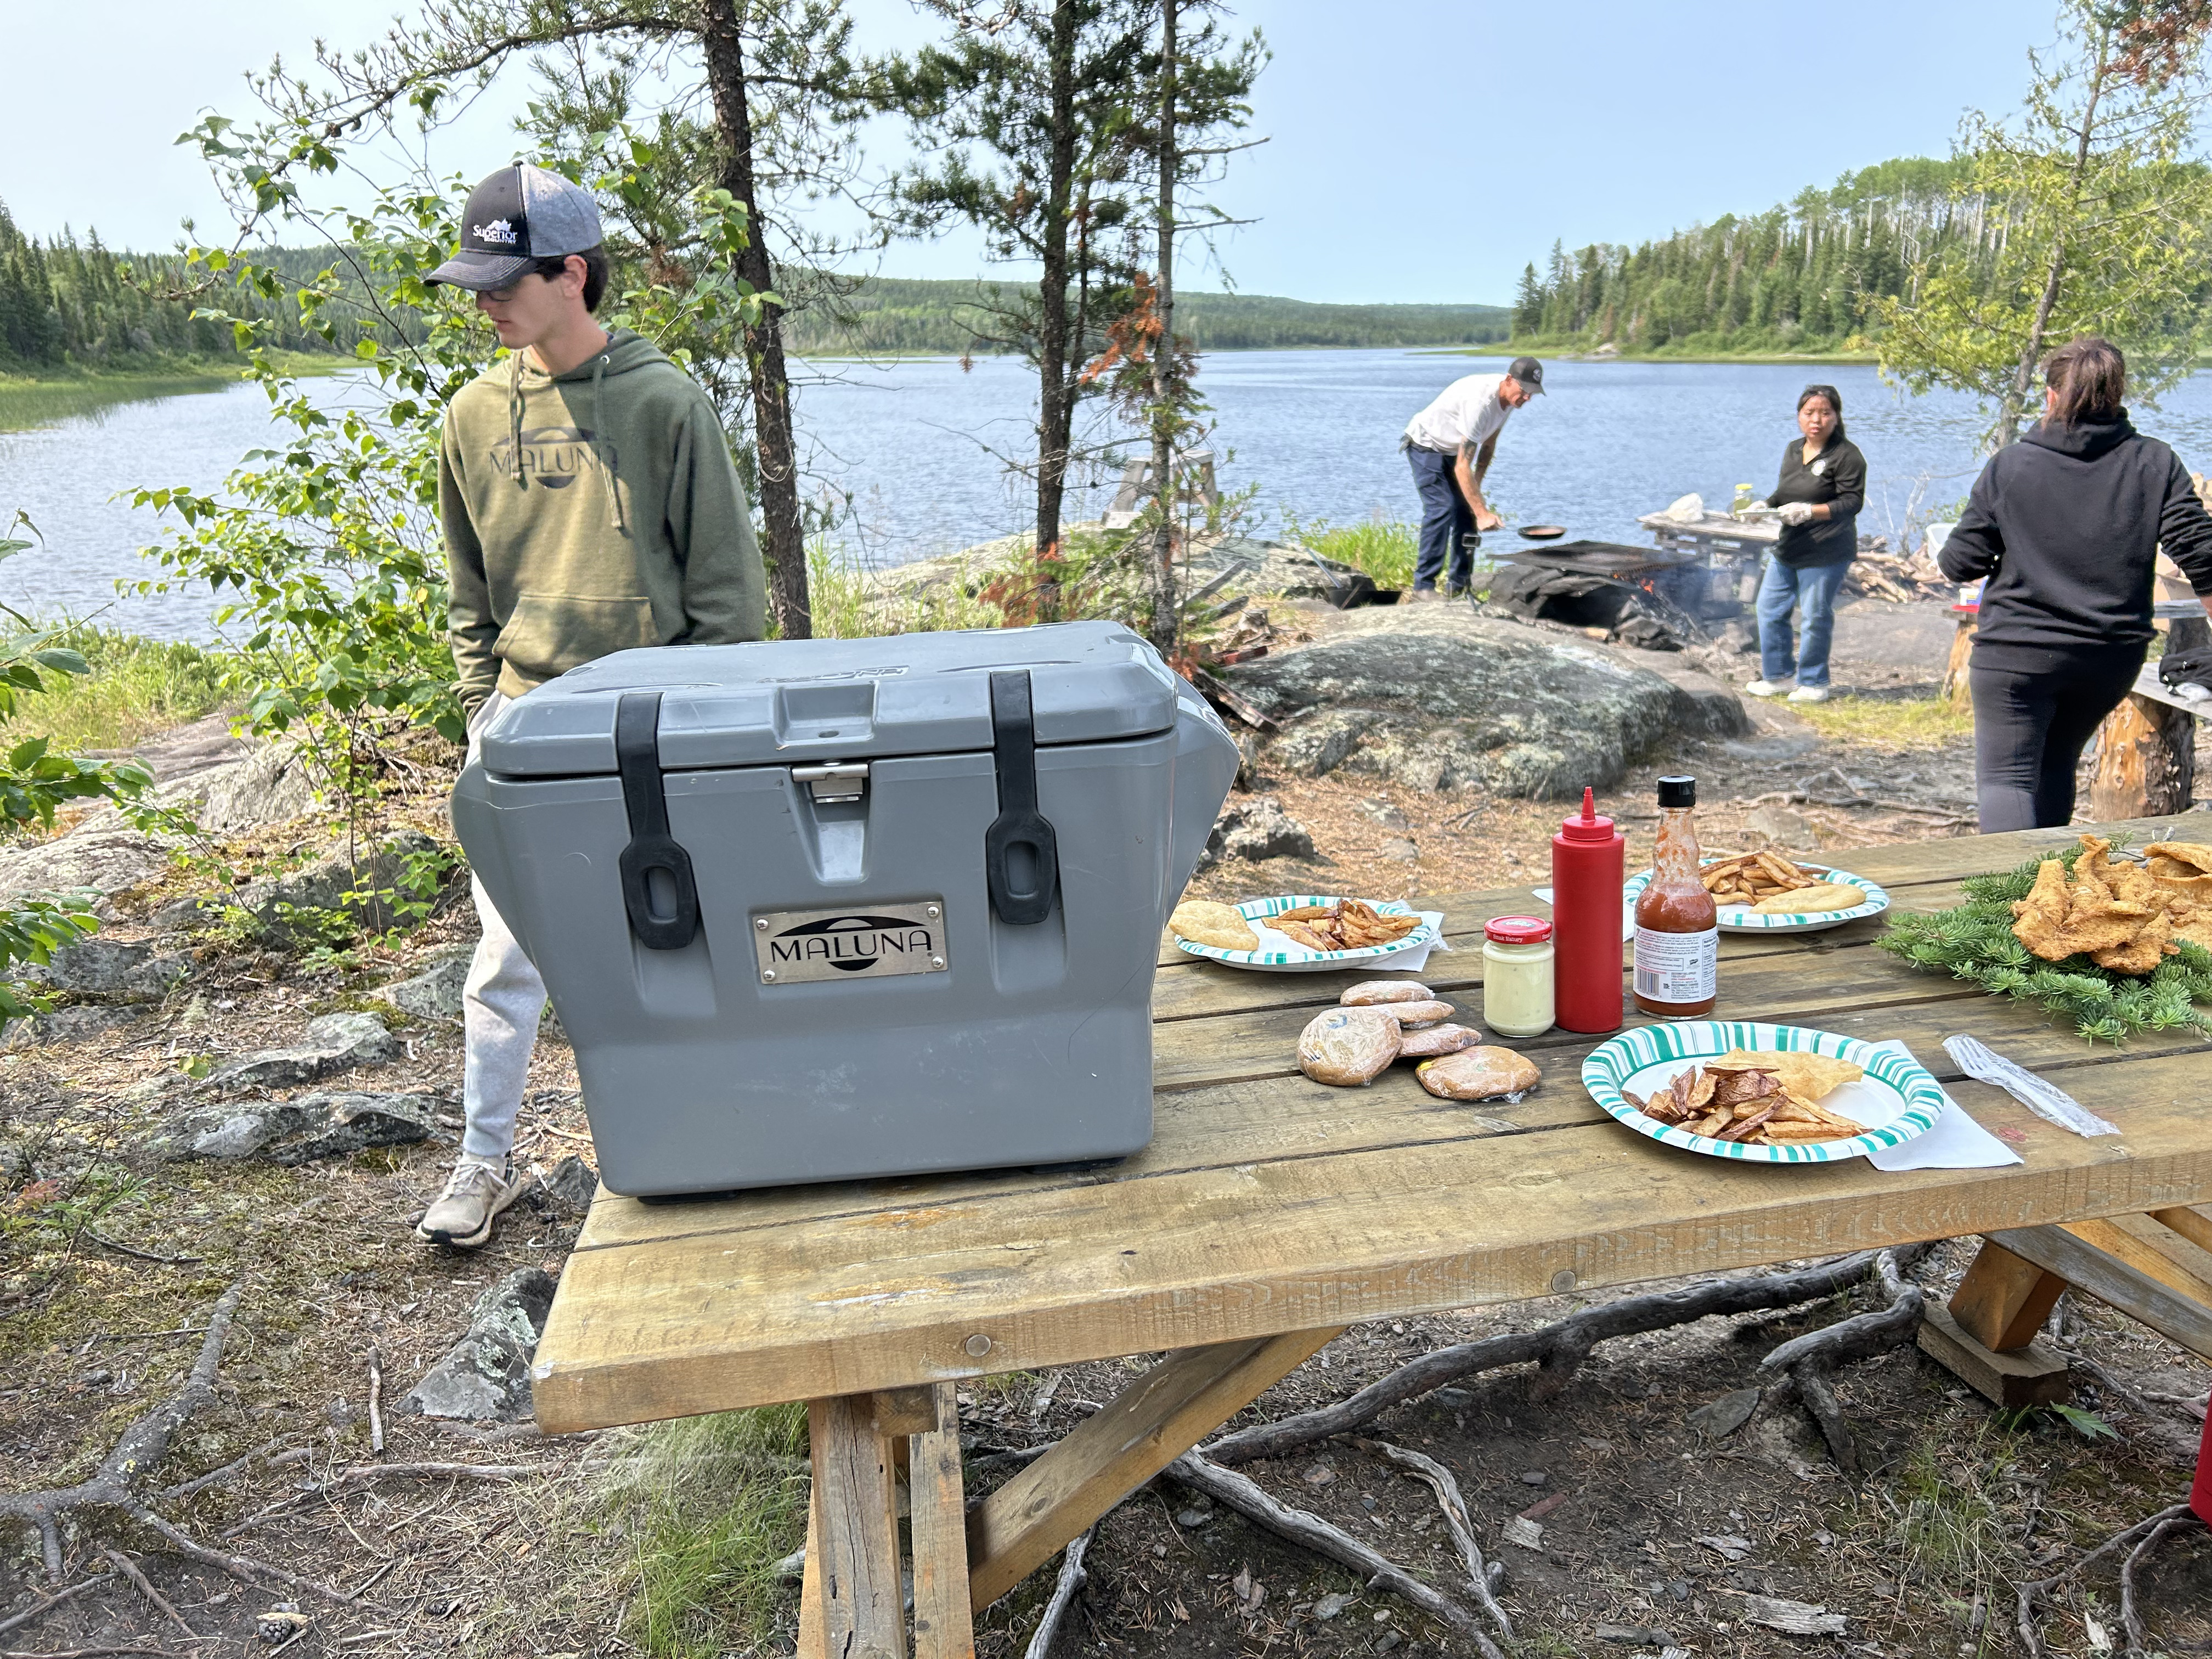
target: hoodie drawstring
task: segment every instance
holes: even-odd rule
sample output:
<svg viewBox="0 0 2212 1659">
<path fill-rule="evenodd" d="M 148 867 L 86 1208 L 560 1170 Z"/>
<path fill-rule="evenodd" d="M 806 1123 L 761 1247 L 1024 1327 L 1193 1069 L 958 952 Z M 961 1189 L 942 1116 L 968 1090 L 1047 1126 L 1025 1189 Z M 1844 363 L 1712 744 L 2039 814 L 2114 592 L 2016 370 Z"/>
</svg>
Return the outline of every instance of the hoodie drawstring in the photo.
<svg viewBox="0 0 2212 1659">
<path fill-rule="evenodd" d="M 522 441 L 523 394 L 521 384 L 522 352 L 518 350 L 512 354 L 508 405 L 510 428 L 510 477 L 517 485 L 526 487 Z"/>
<path fill-rule="evenodd" d="M 599 437 L 600 386 L 610 356 L 604 351 L 596 358 L 590 388 L 590 412 L 592 452 L 604 470 L 613 528 L 626 538 L 629 533 L 615 461 L 615 447 Z"/>
</svg>

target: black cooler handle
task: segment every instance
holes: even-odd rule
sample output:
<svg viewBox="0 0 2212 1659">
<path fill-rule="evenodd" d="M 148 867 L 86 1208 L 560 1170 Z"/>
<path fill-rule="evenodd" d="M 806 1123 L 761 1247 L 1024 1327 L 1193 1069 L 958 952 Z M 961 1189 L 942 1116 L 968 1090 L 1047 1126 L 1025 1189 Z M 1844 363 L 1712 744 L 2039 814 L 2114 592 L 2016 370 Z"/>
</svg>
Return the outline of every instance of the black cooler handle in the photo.
<svg viewBox="0 0 2212 1659">
<path fill-rule="evenodd" d="M 986 873 L 991 906 L 1004 923 L 1024 926 L 1042 923 L 1049 915 L 1059 887 L 1056 838 L 1052 824 L 1037 810 L 1034 721 L 1030 676 L 1027 670 L 994 671 L 990 680 L 995 773 L 1000 813 L 987 831 L 985 840 Z M 1017 854 L 1024 870 L 1016 874 Z"/>
<path fill-rule="evenodd" d="M 622 886 L 630 927 L 641 943 L 653 950 L 681 950 L 692 944 L 699 927 L 698 900 L 691 862 L 684 848 L 670 836 L 658 746 L 658 728 L 661 692 L 626 692 L 618 702 L 616 732 L 617 758 L 631 838 L 618 859 Z M 657 913 L 650 879 L 657 872 L 667 878 L 664 895 L 673 899 L 672 913 Z"/>
</svg>

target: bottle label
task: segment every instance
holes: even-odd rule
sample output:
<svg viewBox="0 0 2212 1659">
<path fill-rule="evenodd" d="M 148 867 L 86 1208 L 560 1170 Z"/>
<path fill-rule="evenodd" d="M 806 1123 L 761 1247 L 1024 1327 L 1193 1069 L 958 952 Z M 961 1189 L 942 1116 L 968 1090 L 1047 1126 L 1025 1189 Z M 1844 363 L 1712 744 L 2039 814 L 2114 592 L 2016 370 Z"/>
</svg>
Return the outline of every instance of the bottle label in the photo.
<svg viewBox="0 0 2212 1659">
<path fill-rule="evenodd" d="M 1718 927 L 1698 933 L 1668 933 L 1638 927 L 1634 949 L 1634 993 L 1652 1001 L 1670 1004 L 1700 1003 L 1717 996 Z"/>
</svg>

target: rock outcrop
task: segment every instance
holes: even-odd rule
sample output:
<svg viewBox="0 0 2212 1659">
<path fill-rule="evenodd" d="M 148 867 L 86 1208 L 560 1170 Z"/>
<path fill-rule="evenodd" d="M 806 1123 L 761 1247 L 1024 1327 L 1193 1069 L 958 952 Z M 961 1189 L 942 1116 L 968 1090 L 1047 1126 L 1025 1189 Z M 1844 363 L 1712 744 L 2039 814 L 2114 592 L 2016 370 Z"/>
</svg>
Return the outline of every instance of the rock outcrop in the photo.
<svg viewBox="0 0 2212 1659">
<path fill-rule="evenodd" d="M 477 1297 L 467 1333 L 400 1401 L 398 1412 L 471 1421 L 516 1421 L 531 1413 L 529 1367 L 556 1290 L 552 1279 L 540 1269 L 527 1267 L 512 1273 Z"/>
<path fill-rule="evenodd" d="M 355 1067 L 387 1063 L 404 1052 L 400 1040 L 392 1035 L 380 1017 L 368 1013 L 336 1013 L 318 1018 L 308 1024 L 302 1042 L 291 1048 L 257 1051 L 225 1064 L 206 1079 L 203 1088 L 210 1094 L 305 1085 Z"/>
<path fill-rule="evenodd" d="M 292 1100 L 202 1104 L 180 1113 L 165 1126 L 149 1146 L 157 1155 L 177 1159 L 260 1160 L 287 1167 L 384 1146 L 411 1144 L 433 1138 L 436 1101 L 424 1095 L 317 1092 Z"/>
<path fill-rule="evenodd" d="M 1235 690 L 1282 728 L 1267 750 L 1267 761 L 1279 770 L 1312 777 L 1342 770 L 1369 774 L 1425 791 L 1472 787 L 1513 798 L 1564 799 L 1618 782 L 1630 766 L 1675 738 L 1739 735 L 1749 730 L 1748 718 L 1733 691 L 1677 670 L 1664 678 L 1614 652 L 1559 634 L 1433 604 L 1352 612 L 1329 637 L 1230 671 Z"/>
</svg>

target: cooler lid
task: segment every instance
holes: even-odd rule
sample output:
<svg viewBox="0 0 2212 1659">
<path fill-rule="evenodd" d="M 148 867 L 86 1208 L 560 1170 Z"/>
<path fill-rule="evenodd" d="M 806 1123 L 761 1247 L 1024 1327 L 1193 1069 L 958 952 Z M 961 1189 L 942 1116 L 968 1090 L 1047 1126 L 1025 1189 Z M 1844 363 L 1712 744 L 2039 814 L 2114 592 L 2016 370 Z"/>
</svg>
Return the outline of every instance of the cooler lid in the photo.
<svg viewBox="0 0 2212 1659">
<path fill-rule="evenodd" d="M 514 702 L 483 735 L 483 758 L 489 771 L 507 775 L 544 776 L 615 773 L 615 715 L 623 693 L 662 691 L 658 749 L 664 769 L 683 769 L 992 750 L 994 742 L 988 682 L 992 670 L 1029 669 L 1038 744 L 1076 744 L 1139 736 L 1170 729 L 1177 717 L 1176 678 L 1150 645 L 1115 622 L 1081 622 L 1018 629 L 901 635 L 878 638 L 664 647 L 621 651 L 569 672 Z"/>
</svg>

